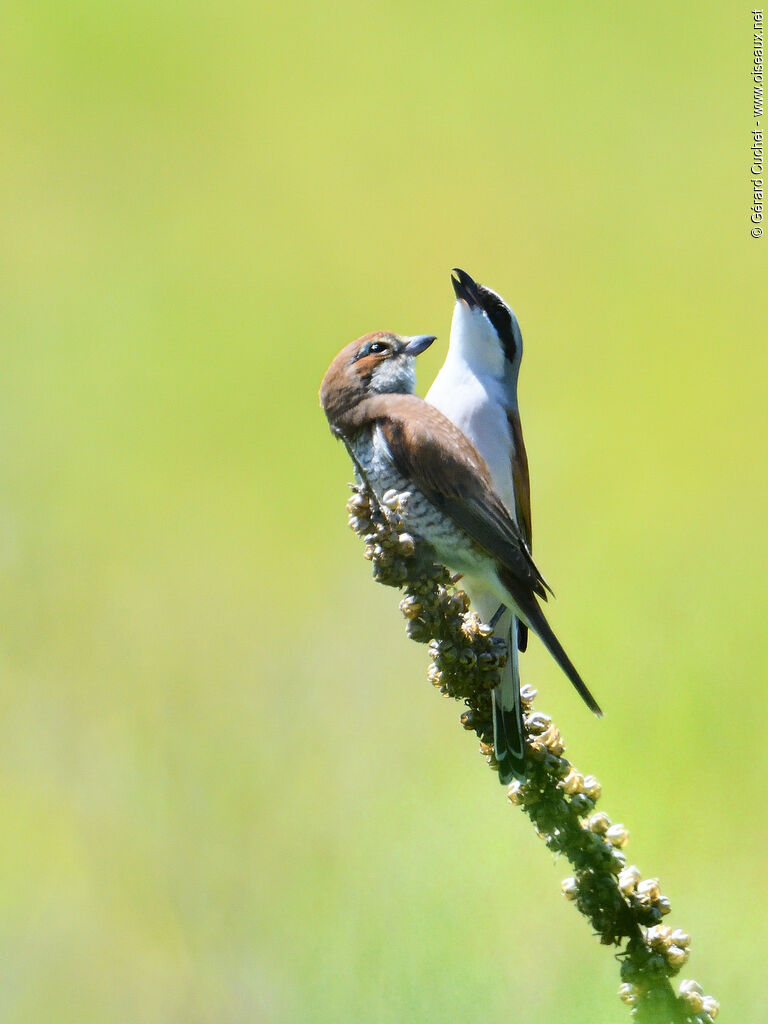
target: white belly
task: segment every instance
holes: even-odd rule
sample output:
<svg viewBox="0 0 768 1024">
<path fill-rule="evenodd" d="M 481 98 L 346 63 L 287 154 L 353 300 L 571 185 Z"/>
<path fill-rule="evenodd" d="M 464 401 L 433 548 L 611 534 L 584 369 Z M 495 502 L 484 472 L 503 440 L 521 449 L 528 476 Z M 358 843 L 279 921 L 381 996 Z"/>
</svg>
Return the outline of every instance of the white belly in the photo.
<svg viewBox="0 0 768 1024">
<path fill-rule="evenodd" d="M 465 373 L 449 367 L 447 373 L 440 372 L 426 398 L 460 429 L 472 442 L 484 459 L 490 471 L 494 487 L 512 517 L 516 520 L 514 486 L 512 474 L 513 440 L 508 420 L 503 385 L 491 379 L 485 386 L 468 369 Z"/>
</svg>

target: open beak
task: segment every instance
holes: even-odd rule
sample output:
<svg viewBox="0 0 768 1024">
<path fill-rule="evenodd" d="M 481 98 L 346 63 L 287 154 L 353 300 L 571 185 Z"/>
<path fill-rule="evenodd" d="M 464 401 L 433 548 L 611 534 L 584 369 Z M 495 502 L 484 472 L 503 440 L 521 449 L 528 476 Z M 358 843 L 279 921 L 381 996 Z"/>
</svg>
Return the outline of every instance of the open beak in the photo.
<svg viewBox="0 0 768 1024">
<path fill-rule="evenodd" d="M 459 268 L 453 268 L 451 280 L 457 299 L 466 302 L 470 309 L 474 308 L 481 305 L 480 298 L 476 282 L 464 271 Z"/>
<path fill-rule="evenodd" d="M 419 335 L 404 339 L 407 343 L 403 351 L 407 356 L 416 356 L 424 351 L 436 340 L 436 336 Z"/>
</svg>

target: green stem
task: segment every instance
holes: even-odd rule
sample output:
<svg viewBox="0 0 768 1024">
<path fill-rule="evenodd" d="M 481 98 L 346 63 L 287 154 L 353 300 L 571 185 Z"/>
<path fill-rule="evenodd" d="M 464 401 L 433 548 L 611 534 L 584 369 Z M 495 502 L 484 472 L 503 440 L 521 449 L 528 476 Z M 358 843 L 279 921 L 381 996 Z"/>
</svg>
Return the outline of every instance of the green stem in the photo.
<svg viewBox="0 0 768 1024">
<path fill-rule="evenodd" d="M 715 1000 L 703 994 L 696 982 L 685 982 L 676 996 L 670 980 L 687 960 L 690 937 L 680 929 L 673 930 L 660 923 L 671 907 L 654 879 L 643 880 L 636 866 L 628 866 L 622 849 L 629 837 L 626 829 L 594 809 L 602 789 L 594 777 L 581 775 L 564 756 L 565 744 L 549 716 L 533 710 L 534 690 L 522 687 L 526 734 L 526 782 L 512 782 L 506 791 L 510 801 L 523 809 L 550 850 L 566 856 L 575 874 L 563 882 L 563 893 L 588 920 L 602 944 L 621 946 L 621 995 L 639 1024 L 712 1024 L 720 1008 Z M 507 655 L 505 643 L 470 610 L 467 596 L 455 586 L 446 568 L 433 562 L 429 548 L 402 531 L 408 494 L 386 493 L 380 503 L 366 485 L 356 487 L 348 505 L 351 526 L 366 542 L 365 556 L 372 562 L 374 580 L 405 591 L 400 607 L 407 620 L 407 633 L 412 639 L 430 645 L 429 679 L 441 692 L 465 703 L 461 724 L 481 739 L 481 751 L 494 768 L 491 697 Z"/>
</svg>

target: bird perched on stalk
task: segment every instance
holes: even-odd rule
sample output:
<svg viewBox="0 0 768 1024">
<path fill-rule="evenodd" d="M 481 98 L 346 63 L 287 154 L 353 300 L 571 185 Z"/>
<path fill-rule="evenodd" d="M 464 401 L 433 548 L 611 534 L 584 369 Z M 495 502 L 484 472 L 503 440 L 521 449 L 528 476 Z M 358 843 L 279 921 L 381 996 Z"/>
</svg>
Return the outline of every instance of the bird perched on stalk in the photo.
<svg viewBox="0 0 768 1024">
<path fill-rule="evenodd" d="M 532 542 L 528 461 L 522 435 L 517 394 L 518 378 L 523 351 L 522 336 L 515 313 L 497 293 L 473 280 L 465 271 L 454 267 L 451 280 L 456 297 L 448 352 L 444 363 L 426 397 L 470 439 L 487 464 L 494 489 L 515 522 L 530 553 Z M 463 585 L 474 609 L 485 622 L 494 621 L 495 633 L 504 639 L 509 651 L 500 686 L 493 691 L 494 748 L 502 782 L 509 782 L 513 775 L 524 779 L 524 745 L 518 653 L 527 647 L 527 626 L 506 608 L 500 615 L 496 595 L 485 585 L 479 588 L 468 582 Z"/>
<path fill-rule="evenodd" d="M 494 488 L 488 465 L 469 439 L 437 409 L 412 393 L 415 385 L 415 357 L 435 340 L 432 336 L 401 337 L 384 331 L 366 335 L 343 348 L 332 362 L 321 384 L 320 399 L 333 434 L 345 442 L 358 470 L 380 502 L 386 491 L 411 492 L 402 514 L 406 530 L 425 541 L 434 552 L 437 561 L 462 574 L 468 591 L 488 592 L 539 637 L 591 709 L 599 715 L 600 709 L 549 625 L 537 600 L 547 598 L 547 585 L 535 565 L 517 523 Z"/>
</svg>

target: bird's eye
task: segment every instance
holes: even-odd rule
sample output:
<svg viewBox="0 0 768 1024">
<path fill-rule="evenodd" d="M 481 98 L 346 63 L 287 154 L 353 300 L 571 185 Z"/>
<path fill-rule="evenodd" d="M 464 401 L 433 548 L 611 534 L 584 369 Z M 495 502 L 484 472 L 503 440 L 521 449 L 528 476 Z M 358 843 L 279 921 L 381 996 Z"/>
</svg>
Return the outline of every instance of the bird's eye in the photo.
<svg viewBox="0 0 768 1024">
<path fill-rule="evenodd" d="M 378 340 L 376 341 L 368 341 L 361 347 L 354 358 L 355 360 L 362 359 L 372 354 L 377 355 L 391 353 L 392 346 L 385 341 Z"/>
</svg>

